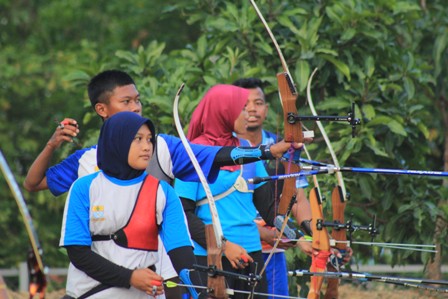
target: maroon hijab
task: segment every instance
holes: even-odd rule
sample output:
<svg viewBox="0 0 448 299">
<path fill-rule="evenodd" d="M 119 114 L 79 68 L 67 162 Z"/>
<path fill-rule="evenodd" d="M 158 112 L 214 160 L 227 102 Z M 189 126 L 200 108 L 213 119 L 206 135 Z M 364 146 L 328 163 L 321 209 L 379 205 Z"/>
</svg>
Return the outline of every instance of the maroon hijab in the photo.
<svg viewBox="0 0 448 299">
<path fill-rule="evenodd" d="M 188 132 L 187 137 L 192 143 L 217 146 L 239 146 L 239 139 L 233 136 L 234 126 L 235 121 L 239 116 L 246 104 L 249 94 L 249 90 L 231 85 L 220 84 L 209 89 L 193 113 Z M 233 171 L 241 168 L 238 166 L 228 166 L 220 168 Z"/>
<path fill-rule="evenodd" d="M 233 136 L 234 126 L 235 121 L 238 117 L 245 106 L 249 95 L 249 90 L 231 85 L 220 84 L 209 89 L 193 113 L 187 136 L 190 142 L 199 144 L 219 146 L 239 146 L 238 138 Z"/>
</svg>

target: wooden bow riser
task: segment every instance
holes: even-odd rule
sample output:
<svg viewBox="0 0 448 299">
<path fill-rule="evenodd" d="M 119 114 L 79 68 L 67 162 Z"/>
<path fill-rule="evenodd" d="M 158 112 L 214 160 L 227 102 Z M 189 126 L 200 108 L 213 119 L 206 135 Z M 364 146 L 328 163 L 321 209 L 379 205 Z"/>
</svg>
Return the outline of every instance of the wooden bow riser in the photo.
<svg viewBox="0 0 448 299">
<path fill-rule="evenodd" d="M 290 202 L 297 193 L 296 184 L 296 178 L 288 178 L 290 179 L 285 179 L 283 183 L 283 188 L 282 192 L 280 196 L 280 199 L 278 207 L 278 213 L 282 215 L 285 215 L 288 209 Z M 300 170 L 300 166 L 296 164 L 292 163 L 289 163 L 285 161 L 282 161 L 283 166 L 291 172 L 299 172 Z"/>
<path fill-rule="evenodd" d="M 278 86 L 283 108 L 284 124 L 284 140 L 287 142 L 295 142 L 299 143 L 303 141 L 303 137 L 302 128 L 300 122 L 293 124 L 287 123 L 287 117 L 290 112 L 297 115 L 296 100 L 298 95 L 293 82 L 287 73 L 284 72 L 277 74 Z M 280 198 L 278 210 L 278 214 L 285 214 L 292 198 L 296 193 L 296 179 L 294 178 L 284 180 L 283 189 Z M 300 167 L 298 164 L 282 161 L 286 174 L 300 171 Z"/>
<path fill-rule="evenodd" d="M 343 223 L 345 222 L 344 214 L 346 202 L 344 200 L 342 189 L 340 186 L 336 186 L 332 192 L 332 198 L 333 220 L 334 222 Z M 334 279 L 332 278 L 327 280 L 327 289 L 325 294 L 324 299 L 338 299 L 338 293 L 339 279 Z M 338 230 L 333 228 L 332 233 L 332 238 L 339 241 L 346 241 L 346 231 L 342 229 Z M 337 243 L 335 247 L 344 253 L 347 247 L 346 243 Z M 332 267 L 327 270 L 335 272 L 339 270 Z"/>
<path fill-rule="evenodd" d="M 343 196 L 342 190 L 340 186 L 335 186 L 332 192 L 332 200 L 333 218 L 333 222 L 341 223 L 345 222 L 344 214 L 346 203 Z M 346 230 L 342 229 L 336 230 L 338 229 L 333 229 L 331 234 L 333 239 L 340 241 L 347 241 L 346 233 L 347 234 Z M 335 247 L 338 249 L 345 251 L 347 247 L 347 243 L 337 243 Z"/>
<path fill-rule="evenodd" d="M 206 225 L 205 228 L 207 248 L 207 261 L 209 266 L 214 265 L 218 270 L 222 270 L 222 260 L 223 248 L 218 248 L 214 231 L 213 225 Z M 223 299 L 227 299 L 226 286 L 225 277 L 220 275 L 214 276 L 208 276 L 207 286 L 209 291 L 210 298 Z"/>
<path fill-rule="evenodd" d="M 280 95 L 283 108 L 284 130 L 284 140 L 287 142 L 295 142 L 299 143 L 303 142 L 303 137 L 302 128 L 300 122 L 293 124 L 287 123 L 288 114 L 292 113 L 297 116 L 298 112 L 296 106 L 296 102 L 298 94 L 295 88 L 294 84 L 288 74 L 289 73 L 278 73 L 277 75 L 278 87 Z"/>
</svg>

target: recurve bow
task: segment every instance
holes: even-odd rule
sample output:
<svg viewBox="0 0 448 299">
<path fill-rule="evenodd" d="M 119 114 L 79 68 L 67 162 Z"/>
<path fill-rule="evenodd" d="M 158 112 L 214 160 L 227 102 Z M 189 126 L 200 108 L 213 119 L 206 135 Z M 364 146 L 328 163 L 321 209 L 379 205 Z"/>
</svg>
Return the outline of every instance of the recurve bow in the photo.
<svg viewBox="0 0 448 299">
<path fill-rule="evenodd" d="M 214 268 L 218 270 L 222 270 L 222 258 L 225 242 L 221 225 L 214 199 L 207 181 L 199 164 L 193 152 L 183 131 L 178 112 L 178 104 L 181 93 L 184 87 L 182 83 L 176 95 L 173 106 L 173 112 L 176 129 L 190 159 L 198 175 L 207 197 L 210 209 L 212 220 L 212 225 L 206 225 L 207 251 L 208 266 L 213 265 Z M 216 275 L 208 275 L 208 294 L 214 298 L 220 299 L 224 299 L 228 298 L 226 291 L 225 279 L 224 276 Z"/>
<path fill-rule="evenodd" d="M 24 220 L 24 222 L 30 241 L 32 249 L 28 253 L 27 260 L 29 275 L 29 293 L 31 299 L 38 293 L 40 299 L 44 298 L 47 284 L 45 272 L 45 267 L 42 258 L 42 249 L 28 209 L 23 195 L 5 158 L 0 149 L 0 167 L 15 199 L 18 205 L 21 214 Z"/>
<path fill-rule="evenodd" d="M 277 74 L 278 86 L 284 114 L 284 131 L 285 141 L 292 142 L 303 142 L 303 135 L 301 123 L 289 117 L 292 115 L 297 115 L 296 102 L 298 93 L 280 48 L 273 34 L 254 1 L 250 0 L 264 26 L 269 34 L 274 44 L 282 64 L 283 72 Z M 311 224 L 313 236 L 313 240 L 312 244 L 313 250 L 312 264 L 310 270 L 314 272 L 322 272 L 326 271 L 326 266 L 330 251 L 329 236 L 327 230 L 323 225 L 324 221 L 321 202 L 322 201 L 316 177 L 315 179 L 315 186 L 310 192 L 309 196 L 312 218 Z M 278 210 L 281 214 L 287 212 L 291 200 L 294 200 L 297 192 L 295 178 L 285 180 Z M 323 277 L 313 276 L 311 280 L 308 298 L 319 298 Z M 286 174 L 300 171 L 300 165 L 289 162 L 283 162 Z M 282 228 L 283 229 L 286 221 L 290 218 L 287 213 Z M 279 239 L 273 246 L 274 250 L 278 244 Z M 265 264 L 266 266 L 273 251 L 272 251 Z M 293 150 L 290 151 L 290 157 L 293 157 Z"/>
<path fill-rule="evenodd" d="M 284 124 L 284 140 L 287 142 L 303 143 L 303 135 L 301 123 L 294 120 L 288 123 L 288 117 L 290 114 L 297 115 L 296 101 L 298 94 L 297 90 L 283 55 L 276 39 L 259 9 L 254 0 L 250 0 L 251 3 L 273 42 L 281 62 L 283 71 L 276 75 L 278 83 L 279 94 L 283 110 Z M 290 216 L 291 209 L 290 208 L 295 200 L 297 194 L 296 183 L 296 178 L 284 179 L 283 187 L 277 211 L 281 214 L 285 215 L 283 223 L 279 233 L 280 237 L 283 234 Z M 300 166 L 292 161 L 295 149 L 291 146 L 289 151 L 290 161 L 281 161 L 285 168 L 285 173 L 287 174 L 300 171 Z M 260 273 L 261 276 L 266 268 L 281 239 L 279 238 L 274 244 L 270 254 L 266 260 L 265 264 Z"/>
<path fill-rule="evenodd" d="M 292 115 L 297 115 L 296 102 L 298 93 L 287 65 L 280 48 L 273 34 L 263 16 L 254 1 L 250 0 L 265 28 L 274 44 L 282 64 L 283 72 L 277 74 L 278 86 L 284 114 L 284 131 L 285 141 L 292 142 L 303 142 L 303 136 L 301 123 L 289 117 Z M 317 183 L 317 179 L 315 177 L 315 186 L 310 193 L 310 202 L 312 213 L 312 224 L 313 240 L 312 245 L 314 250 L 311 271 L 318 272 L 324 272 L 326 269 L 326 265 L 330 252 L 329 236 L 327 230 L 323 225 L 324 221 L 321 203 L 322 201 Z M 278 211 L 282 214 L 286 212 L 291 199 L 295 197 L 296 191 L 295 178 L 285 180 Z M 312 277 L 308 298 L 319 298 L 323 277 Z M 284 163 L 286 174 L 300 171 L 300 166 L 296 164 L 292 165 L 291 161 Z M 321 131 L 323 126 L 319 123 Z M 266 264 L 270 261 L 268 257 Z M 286 222 L 289 217 L 285 217 Z M 291 151 L 290 156 L 294 155 Z"/>
</svg>

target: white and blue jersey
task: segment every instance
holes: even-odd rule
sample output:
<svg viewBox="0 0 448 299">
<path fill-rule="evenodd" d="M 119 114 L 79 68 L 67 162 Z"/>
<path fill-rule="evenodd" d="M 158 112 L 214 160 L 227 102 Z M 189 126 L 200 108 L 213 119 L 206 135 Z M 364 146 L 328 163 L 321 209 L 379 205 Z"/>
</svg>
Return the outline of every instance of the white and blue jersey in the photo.
<svg viewBox="0 0 448 299">
<path fill-rule="evenodd" d="M 148 169 L 148 173 L 161 180 L 173 179 L 176 177 L 186 181 L 200 181 L 182 144 L 180 139 L 169 135 L 159 134 L 157 138 L 155 153 Z M 46 173 L 47 183 L 49 189 L 53 195 L 57 196 L 68 191 L 74 181 L 78 178 L 98 171 L 97 160 L 97 145 L 77 151 L 60 163 L 48 169 Z M 212 167 L 214 158 L 221 147 L 214 147 L 198 145 L 192 145 L 192 148 L 200 164 L 203 171 L 210 181 L 214 181 L 219 170 Z"/>
<path fill-rule="evenodd" d="M 126 225 L 132 213 L 141 186 L 147 174 L 145 173 L 133 180 L 121 180 L 108 176 L 101 171 L 95 173 L 76 180 L 69 192 L 65 207 L 61 233 L 60 246 L 78 245 L 83 246 L 90 246 L 93 251 L 114 263 L 129 269 L 144 268 L 155 264 L 158 259 L 158 252 L 130 249 L 119 246 L 112 240 L 92 242 L 91 235 L 111 235 Z M 160 229 L 159 233 L 167 251 L 184 246 L 192 246 L 185 216 L 179 199 L 171 186 L 166 182 L 160 181 L 157 191 L 156 218 Z M 70 264 L 67 285 L 67 295 L 77 298 L 100 283 L 91 278 L 82 271 Z M 145 293 L 131 287 L 130 289 L 120 288 L 110 288 L 100 293 L 102 298 L 148 298 Z"/>
</svg>

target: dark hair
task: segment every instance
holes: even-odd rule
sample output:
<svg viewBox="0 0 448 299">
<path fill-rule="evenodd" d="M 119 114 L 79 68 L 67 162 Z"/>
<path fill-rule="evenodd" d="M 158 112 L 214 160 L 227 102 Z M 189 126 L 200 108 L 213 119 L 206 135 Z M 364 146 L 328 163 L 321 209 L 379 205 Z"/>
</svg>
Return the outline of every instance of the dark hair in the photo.
<svg viewBox="0 0 448 299">
<path fill-rule="evenodd" d="M 88 94 L 91 104 L 95 108 L 96 103 L 108 103 L 111 94 L 115 88 L 127 85 L 134 84 L 135 86 L 134 80 L 125 72 L 117 70 L 107 70 L 98 74 L 91 79 L 88 85 Z"/>
<path fill-rule="evenodd" d="M 238 86 L 244 88 L 257 88 L 257 87 L 261 89 L 264 94 L 263 85 L 264 85 L 260 78 L 255 78 L 251 77 L 249 78 L 242 78 L 237 80 L 233 82 L 233 85 Z"/>
</svg>

